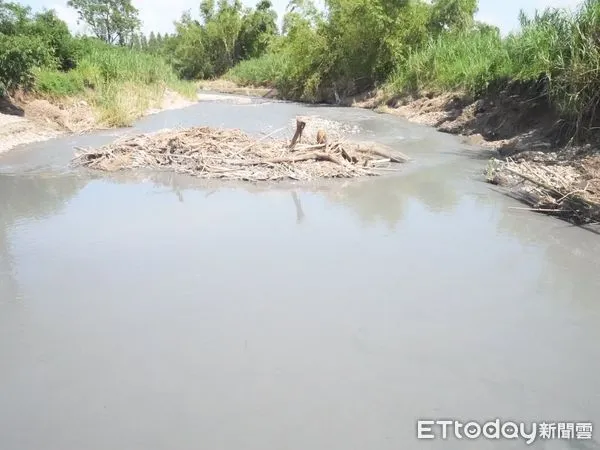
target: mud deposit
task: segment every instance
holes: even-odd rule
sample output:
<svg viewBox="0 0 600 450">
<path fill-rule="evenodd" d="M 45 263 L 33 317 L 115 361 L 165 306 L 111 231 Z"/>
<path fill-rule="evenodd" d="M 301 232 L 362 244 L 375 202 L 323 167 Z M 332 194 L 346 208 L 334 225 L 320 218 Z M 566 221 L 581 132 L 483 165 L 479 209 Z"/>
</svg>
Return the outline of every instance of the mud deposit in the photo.
<svg viewBox="0 0 600 450">
<path fill-rule="evenodd" d="M 600 422 L 600 277 L 600 239 L 594 234 L 549 217 L 513 209 L 522 205 L 495 191 L 482 177 L 489 155 L 450 136 L 397 118 L 359 109 L 313 108 L 278 102 L 237 105 L 209 100 L 186 109 L 147 116 L 133 130 L 104 132 L 34 144 L 0 156 L 0 446 L 1 450 L 110 450 L 264 449 L 389 450 L 425 448 L 462 449 L 598 449 L 596 429 L 593 441 L 540 441 L 530 447 L 522 441 L 416 440 L 417 418 L 477 420 Z M 75 146 L 101 146 L 119 135 L 183 126 L 227 126 L 258 134 L 282 127 L 298 114 L 321 116 L 324 120 L 355 125 L 359 132 L 349 135 L 395 147 L 414 159 L 405 170 L 391 176 L 313 184 L 289 183 L 266 187 L 210 183 L 180 175 L 141 172 L 94 175 L 68 167 Z"/>
</svg>

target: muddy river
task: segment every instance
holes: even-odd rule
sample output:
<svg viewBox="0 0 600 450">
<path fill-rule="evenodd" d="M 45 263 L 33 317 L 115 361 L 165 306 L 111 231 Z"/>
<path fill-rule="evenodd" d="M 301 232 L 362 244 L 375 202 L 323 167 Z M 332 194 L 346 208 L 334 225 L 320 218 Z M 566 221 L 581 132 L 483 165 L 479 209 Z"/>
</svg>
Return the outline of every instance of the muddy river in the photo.
<svg viewBox="0 0 600 450">
<path fill-rule="evenodd" d="M 0 156 L 0 450 L 409 450 L 422 448 L 477 449 L 598 449 L 600 440 L 600 236 L 551 218 L 516 209 L 522 206 L 483 182 L 482 173 L 489 155 L 450 136 L 392 117 L 367 111 L 259 101 L 240 104 L 214 99 L 183 109 L 145 117 L 133 130 L 101 132 L 32 144 Z M 209 125 L 238 127 L 250 132 L 267 132 L 292 122 L 297 114 L 311 114 L 353 126 L 359 139 L 378 140 L 415 158 L 398 174 L 364 180 L 261 186 L 205 184 L 189 177 L 138 172 L 102 176 L 68 168 L 74 146 L 101 145 L 121 134 L 178 126 Z M 448 438 L 418 439 L 417 419 L 487 422 L 496 419 L 517 423 L 592 423 L 592 439 L 538 439 L 530 446 L 524 439 Z"/>
</svg>

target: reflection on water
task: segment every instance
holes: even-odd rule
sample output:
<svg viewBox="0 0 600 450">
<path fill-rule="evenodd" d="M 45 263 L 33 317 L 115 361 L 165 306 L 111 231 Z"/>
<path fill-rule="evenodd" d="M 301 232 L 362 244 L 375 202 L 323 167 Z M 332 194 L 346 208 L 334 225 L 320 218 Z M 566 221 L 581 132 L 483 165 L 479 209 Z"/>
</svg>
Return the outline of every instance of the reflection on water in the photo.
<svg viewBox="0 0 600 450">
<path fill-rule="evenodd" d="M 304 211 L 303 211 L 301 203 L 297 193 L 294 191 L 292 191 L 291 194 L 296 210 L 296 222 L 299 226 L 303 221 L 305 216 L 304 215 Z"/>
<path fill-rule="evenodd" d="M 193 448 L 199 440 L 215 448 L 280 448 L 301 449 L 316 441 L 330 448 L 410 448 L 414 444 L 414 420 L 421 415 L 483 419 L 496 415 L 526 420 L 561 417 L 598 421 L 600 310 L 597 300 L 598 247 L 583 234 L 568 234 L 559 223 L 540 216 L 524 216 L 507 208 L 514 203 L 488 192 L 485 186 L 457 176 L 462 167 L 443 163 L 395 177 L 375 178 L 355 183 L 341 181 L 308 185 L 256 186 L 221 186 L 171 174 L 120 173 L 87 181 L 74 176 L 0 178 L 4 192 L 27 192 L 27 202 L 15 201 L 15 194 L 3 196 L 3 257 L 9 253 L 13 286 L 0 284 L 0 298 L 19 293 L 25 299 L 21 308 L 0 303 L 0 357 L 10 367 L 0 374 L 0 445 L 9 449 L 113 448 L 118 444 L 130 448 Z"/>
<path fill-rule="evenodd" d="M 305 213 L 302 209 L 299 192 L 310 192 L 322 195 L 328 200 L 350 209 L 365 226 L 371 226 L 383 223 L 393 230 L 403 218 L 403 211 L 407 202 L 416 201 L 425 205 L 428 210 L 435 213 L 452 213 L 460 201 L 457 173 L 469 174 L 460 164 L 460 160 L 453 163 L 427 166 L 400 176 L 395 175 L 369 178 L 358 180 L 328 180 L 311 183 L 281 183 L 277 185 L 247 185 L 239 183 L 228 183 L 226 188 L 236 188 L 251 192 L 265 192 L 277 190 L 290 191 L 299 223 L 303 221 Z M 219 189 L 219 184 L 215 182 L 206 182 L 190 177 L 167 173 L 137 173 L 122 172 L 111 175 L 107 178 L 117 183 L 151 182 L 156 186 L 165 189 L 162 194 L 171 193 L 183 202 L 183 192 L 187 189 L 205 188 L 207 198 Z"/>
<path fill-rule="evenodd" d="M 332 201 L 339 202 L 356 212 L 357 216 L 367 225 L 374 225 L 382 220 L 392 231 L 403 218 L 407 202 L 414 200 L 422 203 L 431 211 L 437 213 L 451 213 L 456 207 L 458 203 L 458 196 L 453 178 L 454 172 L 446 165 L 438 165 L 429 167 L 398 177 L 371 178 L 360 182 L 347 182 L 341 187 L 335 187 L 324 191 L 324 195 Z"/>
<path fill-rule="evenodd" d="M 9 239 L 10 232 L 19 222 L 28 221 L 36 222 L 58 213 L 69 199 L 75 196 L 86 183 L 86 179 L 75 175 L 66 176 L 49 175 L 23 176 L 0 175 L 0 281 L 2 296 L 6 302 L 20 297 L 19 291 L 15 278 L 16 266 Z"/>
</svg>

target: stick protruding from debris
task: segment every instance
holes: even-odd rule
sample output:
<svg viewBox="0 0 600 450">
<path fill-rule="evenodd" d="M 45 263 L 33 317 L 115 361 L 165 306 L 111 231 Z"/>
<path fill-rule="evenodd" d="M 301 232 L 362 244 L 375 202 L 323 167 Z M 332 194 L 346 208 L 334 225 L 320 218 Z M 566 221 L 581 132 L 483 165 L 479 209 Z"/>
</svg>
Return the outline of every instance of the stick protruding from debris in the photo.
<svg viewBox="0 0 600 450">
<path fill-rule="evenodd" d="M 296 130 L 289 147 L 290 150 L 293 150 L 296 144 L 296 143 L 301 141 L 302 133 L 306 125 L 306 121 L 304 118 L 298 117 L 297 116 L 296 123 Z"/>
</svg>

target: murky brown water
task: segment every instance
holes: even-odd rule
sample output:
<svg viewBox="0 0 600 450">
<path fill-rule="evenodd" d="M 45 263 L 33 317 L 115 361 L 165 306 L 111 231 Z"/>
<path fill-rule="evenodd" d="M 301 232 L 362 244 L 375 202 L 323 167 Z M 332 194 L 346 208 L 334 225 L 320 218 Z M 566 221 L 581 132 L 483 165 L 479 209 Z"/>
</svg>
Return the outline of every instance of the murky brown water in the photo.
<svg viewBox="0 0 600 450">
<path fill-rule="evenodd" d="M 254 131 L 280 127 L 297 114 L 313 113 L 359 126 L 362 137 L 397 146 L 416 160 L 401 174 L 383 178 L 264 188 L 200 184 L 191 178 L 162 174 L 124 174 L 94 177 L 66 168 L 74 145 L 95 145 L 113 138 L 107 133 L 41 143 L 0 156 L 0 450 L 185 450 L 190 449 L 249 450 L 477 448 L 597 449 L 598 429 L 591 441 L 499 441 L 416 440 L 417 418 L 534 421 L 590 421 L 600 428 L 600 237 L 544 216 L 511 209 L 521 206 L 479 181 L 485 161 L 455 138 L 390 117 L 359 110 L 303 107 L 285 103 L 241 105 L 209 103 L 144 119 L 135 131 L 200 124 L 235 126 Z"/>
</svg>

